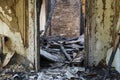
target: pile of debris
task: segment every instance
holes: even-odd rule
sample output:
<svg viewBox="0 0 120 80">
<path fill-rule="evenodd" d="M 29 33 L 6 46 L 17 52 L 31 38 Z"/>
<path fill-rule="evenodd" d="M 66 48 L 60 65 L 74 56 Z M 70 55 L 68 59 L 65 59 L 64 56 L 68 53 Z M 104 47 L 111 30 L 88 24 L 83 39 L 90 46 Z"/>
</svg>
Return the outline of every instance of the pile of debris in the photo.
<svg viewBox="0 0 120 80">
<path fill-rule="evenodd" d="M 64 63 L 81 63 L 84 59 L 84 35 L 81 36 L 76 38 L 74 38 L 70 39 L 59 36 L 53 37 L 48 37 L 42 36 L 40 39 L 40 55 L 46 58 L 51 61 L 55 62 Z"/>
<path fill-rule="evenodd" d="M 25 66 L 18 64 L 14 64 L 12 65 L 8 65 L 7 67 L 3 68 L 1 66 L 0 71 L 0 80 L 24 80 L 23 77 L 26 78 L 25 74 L 28 75 L 28 72 L 26 72 L 31 70 L 27 68 L 25 68 Z M 15 79 L 17 78 L 23 78 L 21 79 Z"/>
<path fill-rule="evenodd" d="M 45 70 L 47 69 L 44 70 L 43 68 L 42 72 L 38 73 L 38 77 L 37 80 L 103 80 L 104 74 L 105 74 L 105 70 L 104 68 L 92 67 L 85 70 L 85 68 L 83 67 L 78 67 L 72 66 L 74 67 L 67 66 L 67 67 L 53 69 L 49 69 Z M 108 79 L 106 80 L 119 80 L 120 78 L 120 74 L 117 73 L 119 72 L 116 72 L 114 68 L 111 70 L 111 74 L 110 74 Z"/>
<path fill-rule="evenodd" d="M 41 69 L 41 71 L 37 73 L 33 71 L 27 67 L 26 67 L 22 65 L 14 64 L 15 65 L 10 65 L 5 68 L 0 69 L 0 80 L 103 80 L 104 75 L 105 73 L 105 69 L 103 68 L 97 67 L 93 67 L 86 69 L 84 68 L 86 67 L 81 67 L 71 66 L 73 67 L 68 66 L 64 66 L 60 68 L 50 69 L 52 68 L 45 69 Z M 120 74 L 116 72 L 114 68 L 113 69 L 112 67 L 111 72 L 108 79 L 106 80 L 119 80 L 120 78 Z"/>
</svg>

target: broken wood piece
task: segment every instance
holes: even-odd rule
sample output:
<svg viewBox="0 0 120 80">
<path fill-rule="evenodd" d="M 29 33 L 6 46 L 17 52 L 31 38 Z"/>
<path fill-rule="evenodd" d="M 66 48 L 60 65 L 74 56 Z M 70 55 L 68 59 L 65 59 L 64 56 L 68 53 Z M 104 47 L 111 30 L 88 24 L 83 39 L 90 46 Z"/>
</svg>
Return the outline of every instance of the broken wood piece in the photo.
<svg viewBox="0 0 120 80">
<path fill-rule="evenodd" d="M 9 62 L 15 53 L 16 52 L 9 51 L 6 56 L 3 63 L 2 67 L 5 67 Z"/>
<path fill-rule="evenodd" d="M 70 61 L 72 60 L 70 56 L 70 54 L 69 56 L 62 44 L 60 42 L 60 46 L 61 50 L 64 54 L 66 58 Z"/>
<path fill-rule="evenodd" d="M 60 62 L 61 60 L 56 56 L 55 56 L 44 50 L 40 49 L 40 55 L 44 56 L 45 57 L 50 60 L 55 61 L 56 61 Z"/>
<path fill-rule="evenodd" d="M 75 77 L 73 74 L 68 71 L 65 73 L 65 74 L 69 80 L 74 77 Z"/>
<path fill-rule="evenodd" d="M 79 49 L 83 49 L 84 47 L 85 46 L 81 46 L 77 44 L 67 44 L 69 45 L 65 45 L 63 46 L 68 47 L 79 50 Z"/>
<path fill-rule="evenodd" d="M 84 55 L 80 53 L 78 53 L 74 58 L 72 62 L 82 62 L 84 59 Z"/>
<path fill-rule="evenodd" d="M 81 35 L 77 40 L 67 41 L 65 41 L 65 44 L 69 44 L 78 43 L 78 42 L 84 44 L 84 35 Z"/>
<path fill-rule="evenodd" d="M 21 80 L 21 76 L 20 76 L 17 74 L 15 74 L 12 78 L 12 80 Z"/>
</svg>

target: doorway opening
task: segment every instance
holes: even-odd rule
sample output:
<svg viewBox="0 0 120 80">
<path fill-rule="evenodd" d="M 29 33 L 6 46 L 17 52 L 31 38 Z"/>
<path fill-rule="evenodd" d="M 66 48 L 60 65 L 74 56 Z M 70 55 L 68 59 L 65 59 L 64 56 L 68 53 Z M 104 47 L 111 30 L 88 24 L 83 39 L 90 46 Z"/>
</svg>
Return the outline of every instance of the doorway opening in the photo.
<svg viewBox="0 0 120 80">
<path fill-rule="evenodd" d="M 83 66 L 84 64 L 85 57 L 84 52 L 84 37 L 85 15 L 85 0 L 74 0 L 76 1 L 70 0 L 43 0 L 41 7 L 40 18 L 40 55 L 40 64 L 41 68 L 48 67 L 59 67 L 67 64 L 72 65 Z"/>
</svg>

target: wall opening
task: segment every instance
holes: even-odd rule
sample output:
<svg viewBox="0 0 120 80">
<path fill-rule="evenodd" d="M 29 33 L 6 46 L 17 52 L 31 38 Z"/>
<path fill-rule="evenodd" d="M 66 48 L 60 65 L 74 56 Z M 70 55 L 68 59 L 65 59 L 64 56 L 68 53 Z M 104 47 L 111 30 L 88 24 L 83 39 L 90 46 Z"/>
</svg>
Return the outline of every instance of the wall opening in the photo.
<svg viewBox="0 0 120 80">
<path fill-rule="evenodd" d="M 44 68 L 45 66 L 48 67 L 54 67 L 61 66 L 70 62 L 73 61 L 73 64 L 76 58 L 80 58 L 79 59 L 77 63 L 75 63 L 75 65 L 79 62 L 81 63 L 77 65 L 84 65 L 84 36 L 85 16 L 85 0 L 74 0 L 76 1 L 70 0 L 57 0 L 56 3 L 53 14 L 52 13 L 52 18 L 49 25 L 47 27 L 49 27 L 47 33 L 48 34 L 44 36 L 45 27 L 46 27 L 44 24 L 44 26 L 40 26 L 41 37 L 40 38 L 40 56 L 41 54 L 40 63 L 41 67 Z M 46 14 L 46 17 L 44 17 L 46 19 L 46 23 L 45 24 L 47 24 L 47 20 L 49 19 L 49 13 L 50 15 L 52 10 L 53 11 L 54 0 L 50 0 L 47 2 L 46 0 L 46 4 L 43 3 L 46 8 L 45 7 L 44 13 Z M 57 63 L 58 63 L 61 65 L 53 66 Z M 42 15 L 40 16 L 45 16 L 45 15 L 40 14 Z M 43 24 L 41 23 L 40 23 L 41 25 Z M 43 35 L 42 33 L 43 30 Z M 47 64 L 42 64 L 45 63 Z M 44 27 L 44 29 L 42 28 Z M 81 55 L 81 59 L 80 57 Z M 42 67 L 43 65 L 44 67 Z"/>
</svg>

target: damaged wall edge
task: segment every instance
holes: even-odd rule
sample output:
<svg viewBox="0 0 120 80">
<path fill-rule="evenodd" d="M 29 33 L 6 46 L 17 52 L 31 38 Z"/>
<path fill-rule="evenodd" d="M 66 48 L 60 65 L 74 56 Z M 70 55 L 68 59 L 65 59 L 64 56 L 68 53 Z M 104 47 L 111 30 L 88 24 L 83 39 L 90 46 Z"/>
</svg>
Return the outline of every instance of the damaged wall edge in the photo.
<svg viewBox="0 0 120 80">
<path fill-rule="evenodd" d="M 95 65 L 96 66 L 103 58 L 105 61 L 106 56 L 107 58 L 107 53 L 108 49 L 110 49 L 114 44 L 115 39 L 117 34 L 115 33 L 117 33 L 116 28 L 117 24 L 116 24 L 118 20 L 120 11 L 119 11 L 118 7 L 120 7 L 119 3 L 120 3 L 118 0 L 111 1 L 109 0 L 104 0 L 104 3 L 102 0 L 98 0 L 94 1 L 94 0 L 89 1 L 91 0 L 86 0 L 86 37 L 85 42 L 88 43 L 84 46 L 86 46 L 87 61 L 89 66 L 91 66 Z"/>
<path fill-rule="evenodd" d="M 35 62 L 35 56 L 36 58 L 35 54 L 38 52 L 36 52 L 36 48 L 38 49 L 36 45 L 38 44 L 34 41 L 38 38 L 36 37 L 35 37 L 37 33 L 35 26 L 35 5 L 34 7 L 35 3 L 35 0 L 18 0 L 17 3 L 14 3 L 13 1 L 14 4 L 13 6 L 12 3 L 9 3 L 9 6 L 7 2 L 11 2 L 13 2 L 10 0 L 6 2 L 4 0 L 3 2 L 0 0 L 3 7 L 3 8 L 1 6 L 1 9 L 4 13 L 4 15 L 1 11 L 0 14 L 2 14 L 3 18 L 7 19 L 8 20 L 6 24 L 3 20 L 2 21 L 0 16 L 0 35 L 5 36 L 6 36 L 11 39 L 12 43 L 11 44 L 11 50 L 27 58 L 34 67 L 35 65 L 34 66 Z M 15 21 L 11 22 L 11 18 L 14 19 L 15 16 L 16 15 L 17 16 L 16 18 L 16 22 L 19 24 L 15 26 L 14 25 L 10 25 L 14 23 L 14 22 Z M 24 42 L 27 42 L 28 44 L 28 46 L 25 46 Z M 17 31 L 13 31 L 14 28 L 18 30 Z M 15 15 L 8 15 L 10 14 L 15 14 Z M 25 37 L 28 40 L 24 40 Z M 10 20 L 7 18 L 11 17 L 10 19 Z M 27 4 L 27 5 L 25 4 L 26 2 Z M 5 10 L 3 10 L 4 7 Z M 11 27 L 12 29 L 10 29 Z M 11 13 L 8 13 L 9 12 Z"/>
</svg>

